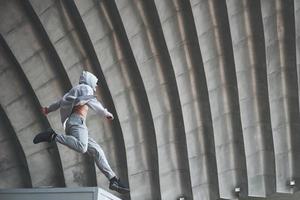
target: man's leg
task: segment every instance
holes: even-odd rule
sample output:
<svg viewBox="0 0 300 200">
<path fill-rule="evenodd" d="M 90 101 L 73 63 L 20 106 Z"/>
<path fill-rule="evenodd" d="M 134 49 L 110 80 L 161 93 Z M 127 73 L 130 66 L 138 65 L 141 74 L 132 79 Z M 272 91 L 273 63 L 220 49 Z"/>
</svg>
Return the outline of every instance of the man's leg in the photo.
<svg viewBox="0 0 300 200">
<path fill-rule="evenodd" d="M 128 187 L 124 186 L 121 182 L 119 178 L 117 178 L 117 177 L 111 168 L 102 149 L 93 139 L 89 137 L 88 142 L 88 151 L 87 149 L 88 154 L 94 158 L 96 164 L 100 170 L 110 181 L 109 189 L 114 190 L 120 193 L 128 193 L 129 191 Z"/>
<path fill-rule="evenodd" d="M 80 153 L 84 153 L 87 151 L 88 143 L 88 130 L 82 118 L 75 116 L 71 116 L 67 122 L 66 125 L 66 131 L 67 135 L 63 134 L 57 134 L 51 129 L 36 135 L 33 141 L 36 145 L 36 143 L 45 142 L 51 142 L 54 140 Z"/>
<path fill-rule="evenodd" d="M 87 150 L 88 154 L 94 158 L 96 164 L 101 171 L 109 180 L 116 176 L 112 169 L 111 168 L 104 153 L 102 149 L 93 139 L 89 137 L 88 140 L 88 148 Z"/>
<path fill-rule="evenodd" d="M 83 125 L 74 125 L 69 128 L 66 129 L 66 131 L 68 134 L 69 135 L 61 134 L 57 134 L 54 140 L 80 153 L 84 153 L 87 151 L 88 147 L 88 129 Z"/>
</svg>

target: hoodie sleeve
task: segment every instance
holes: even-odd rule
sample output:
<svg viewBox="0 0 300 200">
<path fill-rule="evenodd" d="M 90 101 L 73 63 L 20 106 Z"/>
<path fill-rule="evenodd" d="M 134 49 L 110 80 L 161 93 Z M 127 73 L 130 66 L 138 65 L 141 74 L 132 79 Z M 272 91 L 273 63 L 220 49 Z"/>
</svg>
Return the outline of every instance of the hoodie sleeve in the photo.
<svg viewBox="0 0 300 200">
<path fill-rule="evenodd" d="M 53 103 L 46 108 L 48 108 L 48 112 L 52 112 L 60 108 L 61 100 L 60 98 L 59 100 Z"/>
<path fill-rule="evenodd" d="M 95 98 L 93 99 L 89 101 L 88 101 L 87 105 L 92 109 L 99 115 L 102 117 L 112 117 L 113 119 L 113 115 L 105 108 L 104 109 L 103 105 Z"/>
</svg>

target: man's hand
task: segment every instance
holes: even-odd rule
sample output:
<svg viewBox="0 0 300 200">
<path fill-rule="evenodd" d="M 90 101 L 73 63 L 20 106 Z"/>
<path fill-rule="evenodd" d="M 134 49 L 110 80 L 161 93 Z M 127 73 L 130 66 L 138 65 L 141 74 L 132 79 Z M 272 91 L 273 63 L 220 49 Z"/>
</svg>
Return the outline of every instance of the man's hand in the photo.
<svg viewBox="0 0 300 200">
<path fill-rule="evenodd" d="M 41 110 L 42 113 L 46 116 L 49 112 L 47 107 L 42 107 Z"/>
<path fill-rule="evenodd" d="M 110 112 L 106 117 L 106 119 L 111 121 L 112 120 L 115 118 L 113 116 Z"/>
</svg>

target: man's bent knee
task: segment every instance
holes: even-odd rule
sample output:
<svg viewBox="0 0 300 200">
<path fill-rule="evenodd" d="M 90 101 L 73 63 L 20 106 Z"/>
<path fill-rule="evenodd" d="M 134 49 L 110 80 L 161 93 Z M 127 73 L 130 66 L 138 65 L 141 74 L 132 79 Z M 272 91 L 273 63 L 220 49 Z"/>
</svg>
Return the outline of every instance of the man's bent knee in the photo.
<svg viewBox="0 0 300 200">
<path fill-rule="evenodd" d="M 89 148 L 88 151 L 89 155 L 90 155 L 95 158 L 100 158 L 102 154 L 103 155 L 104 154 L 102 149 L 101 148 L 93 147 L 91 148 Z"/>
<path fill-rule="evenodd" d="M 86 153 L 87 151 L 88 144 L 87 146 L 87 144 L 79 143 L 78 148 L 78 152 L 81 153 Z"/>
</svg>

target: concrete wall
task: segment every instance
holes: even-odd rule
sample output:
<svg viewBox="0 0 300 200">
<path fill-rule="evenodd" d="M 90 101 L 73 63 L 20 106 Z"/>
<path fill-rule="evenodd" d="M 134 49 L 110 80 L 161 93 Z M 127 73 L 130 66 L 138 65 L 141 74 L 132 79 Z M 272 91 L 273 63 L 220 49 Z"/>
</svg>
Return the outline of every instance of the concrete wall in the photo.
<svg viewBox="0 0 300 200">
<path fill-rule="evenodd" d="M 204 200 L 229 199 L 299 199 L 300 170 L 299 73 L 299 1 L 292 0 L 81 0 L 0 0 L 0 188 L 17 188 L 46 186 L 57 187 L 98 186 L 108 190 L 108 181 L 87 155 L 81 155 L 59 144 L 32 144 L 32 139 L 36 133 L 51 126 L 59 132 L 63 132 L 58 112 L 44 117 L 38 109 L 53 102 L 75 85 L 82 70 L 92 71 L 101 80 L 101 88 L 96 94 L 98 98 L 116 117 L 112 123 L 103 120 L 91 112 L 87 120 L 90 134 L 103 148 L 113 169 L 130 187 L 131 191 L 129 195 L 114 194 L 123 199 L 162 199 L 171 200 L 183 196 L 187 199 Z M 288 184 L 293 180 L 297 183 L 294 187 Z M 237 194 L 235 188 L 241 188 Z"/>
</svg>

